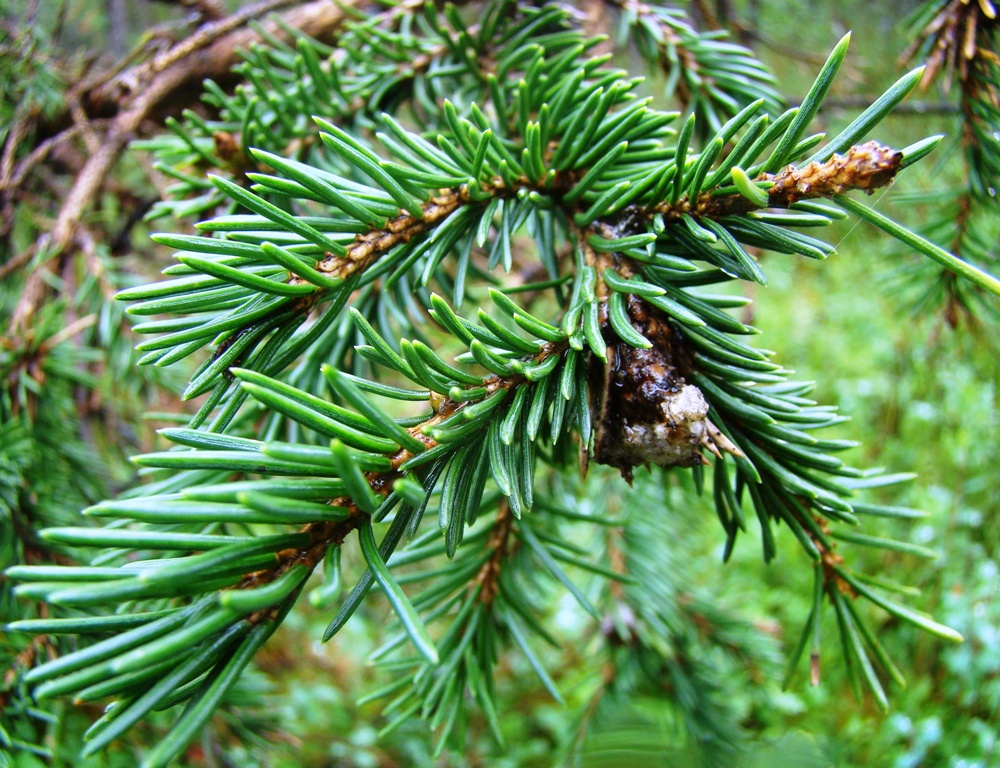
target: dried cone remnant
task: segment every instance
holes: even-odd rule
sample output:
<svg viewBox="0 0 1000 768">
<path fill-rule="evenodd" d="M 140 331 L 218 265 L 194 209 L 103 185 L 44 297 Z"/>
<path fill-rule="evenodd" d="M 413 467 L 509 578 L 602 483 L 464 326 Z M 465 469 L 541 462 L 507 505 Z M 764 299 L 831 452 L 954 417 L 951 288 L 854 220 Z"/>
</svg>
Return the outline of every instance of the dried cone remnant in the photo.
<svg viewBox="0 0 1000 768">
<path fill-rule="evenodd" d="M 608 363 L 603 365 L 596 357 L 592 359 L 589 375 L 591 402 L 595 404 L 595 442 L 593 452 L 594 461 L 619 468 L 625 479 L 631 481 L 633 467 L 643 465 L 691 467 L 705 462 L 700 449 L 705 448 L 718 455 L 719 449 L 734 453 L 739 451 L 707 418 L 709 406 L 702 393 L 696 386 L 686 383 L 683 372 L 687 368 L 686 353 L 675 333 L 662 314 L 632 295 L 628 308 L 632 324 L 654 345 L 647 349 L 635 348 L 615 338 L 608 348 Z"/>
</svg>

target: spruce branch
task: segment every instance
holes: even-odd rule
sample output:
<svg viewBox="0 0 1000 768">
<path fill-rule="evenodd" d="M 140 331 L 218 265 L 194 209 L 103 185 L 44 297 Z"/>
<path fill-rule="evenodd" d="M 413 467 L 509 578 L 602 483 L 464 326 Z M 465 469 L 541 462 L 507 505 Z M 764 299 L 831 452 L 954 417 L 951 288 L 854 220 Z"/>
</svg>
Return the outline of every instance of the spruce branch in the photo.
<svg viewBox="0 0 1000 768">
<path fill-rule="evenodd" d="M 847 209 L 989 288 L 997 287 L 925 241 L 844 195 L 879 188 L 933 148 L 934 138 L 899 151 L 863 139 L 912 89 L 922 73 L 908 73 L 832 140 L 806 134 L 846 53 L 847 37 L 836 47 L 800 107 L 771 119 L 758 97 L 700 142 L 697 114 L 673 130 L 676 117 L 632 95 L 636 82 L 587 54 L 590 46 L 561 7 L 520 8 L 497 2 L 472 29 L 452 10 L 398 8 L 400 31 L 364 23 L 354 31 L 365 46 L 385 45 L 385 61 L 337 55 L 307 40 L 252 56 L 245 73 L 260 95 L 306 79 L 329 96 L 359 98 L 416 115 L 420 131 L 406 131 L 391 114 L 345 127 L 326 120 L 297 159 L 281 153 L 312 114 L 279 97 L 258 109 L 213 88 L 214 97 L 242 120 L 239 140 L 259 166 L 242 180 L 178 178 L 214 207 L 223 196 L 227 205 L 193 235 L 163 234 L 156 239 L 180 251 L 165 281 L 119 293 L 137 316 L 174 315 L 138 324 L 145 363 L 166 366 L 213 345 L 215 351 L 195 371 L 185 397 L 208 395 L 187 427 L 163 431 L 177 447 L 136 458 L 153 476 L 146 487 L 86 511 L 115 522 L 100 529 L 60 526 L 41 534 L 48 541 L 106 550 L 81 568 L 17 567 L 19 595 L 81 610 L 134 604 L 131 614 L 87 617 L 83 626 L 111 636 L 36 668 L 28 676 L 39 696 L 122 697 L 93 733 L 90 752 L 108 743 L 155 708 L 189 700 L 174 729 L 149 759 L 160 766 L 183 748 L 296 601 L 320 561 L 339 579 L 339 553 L 354 531 L 366 569 L 329 623 L 324 640 L 340 632 L 377 582 L 402 626 L 375 657 L 414 647 L 418 655 L 394 660 L 397 679 L 376 694 L 393 697 L 391 730 L 418 712 L 439 732 L 438 750 L 463 732 L 469 693 L 500 742 L 493 674 L 502 641 L 518 646 L 550 694 L 560 697 L 529 641 L 550 638 L 532 606 L 540 575 L 565 587 L 588 616 L 601 620 L 590 577 L 628 584 L 646 567 L 628 600 L 643 612 L 621 666 L 668 673 L 677 685 L 715 686 L 684 654 L 696 632 L 663 646 L 674 609 L 654 545 L 664 531 L 643 531 L 637 520 L 629 573 L 593 561 L 562 529 L 568 524 L 617 525 L 604 514 L 585 514 L 543 497 L 544 479 L 575 475 L 592 458 L 625 474 L 644 464 L 688 467 L 699 490 L 708 473 L 729 556 L 751 512 L 758 517 L 765 560 L 774 559 L 776 523 L 785 523 L 819 573 L 812 620 L 828 599 L 841 627 L 845 656 L 881 700 L 869 655 L 882 657 L 853 604 L 862 598 L 915 625 L 955 640 L 956 634 L 871 589 L 834 554 L 836 543 L 900 550 L 901 544 L 846 528 L 887 509 L 855 500 L 858 489 L 899 480 L 847 467 L 836 455 L 854 444 L 813 435 L 843 418 L 809 398 L 811 384 L 792 381 L 768 353 L 740 340 L 757 332 L 728 313 L 743 299 L 699 290 L 716 284 L 767 279 L 752 248 L 825 259 L 833 247 L 798 230 L 827 225 Z M 427 67 L 397 101 L 385 97 L 409 52 L 427 54 Z M 182 151 L 212 163 L 220 127 L 205 123 Z M 545 279 L 511 288 L 510 275 L 533 252 Z M 12 627 L 42 633 L 72 627 L 50 619 Z M 690 708 L 696 717 L 719 711 L 711 694 Z M 293 94 L 308 108 L 316 105 L 318 90 Z M 332 577 L 329 573 L 315 599 L 326 602 Z M 703 611 L 685 623 L 711 622 Z"/>
<path fill-rule="evenodd" d="M 720 129 L 725 119 L 738 114 L 747 104 L 760 100 L 771 113 L 781 111 L 783 99 L 776 89 L 777 82 L 772 74 L 748 49 L 726 40 L 726 35 L 716 30 L 701 32 L 693 27 L 682 11 L 666 4 L 639 2 L 635 0 L 612 0 L 606 3 L 621 13 L 619 43 L 629 38 L 634 40 L 639 52 L 655 67 L 662 70 L 667 78 L 665 89 L 666 96 L 677 101 L 683 111 L 695 114 L 698 119 L 698 129 L 705 137 Z"/>
<path fill-rule="evenodd" d="M 938 205 L 941 215 L 933 217 L 922 231 L 950 244 L 951 250 L 966 260 L 990 268 L 998 262 L 998 255 L 984 224 L 997 209 L 996 189 L 1000 180 L 997 129 L 1000 125 L 1000 95 L 996 85 L 1000 76 L 998 49 L 1000 26 L 993 3 L 943 2 L 937 0 L 922 4 L 909 19 L 916 36 L 900 58 L 903 63 L 919 57 L 926 61 L 926 69 L 920 85 L 926 90 L 937 78 L 946 93 L 957 82 L 959 110 L 963 116 L 960 139 L 966 162 L 968 179 L 966 186 L 953 191 L 951 200 Z M 977 290 L 943 270 L 914 265 L 898 276 L 906 290 L 914 294 L 915 309 L 921 311 L 934 307 L 942 308 L 945 321 L 954 329 L 963 316 L 973 317 L 982 312 L 995 317 L 996 311 L 982 290 Z"/>
</svg>

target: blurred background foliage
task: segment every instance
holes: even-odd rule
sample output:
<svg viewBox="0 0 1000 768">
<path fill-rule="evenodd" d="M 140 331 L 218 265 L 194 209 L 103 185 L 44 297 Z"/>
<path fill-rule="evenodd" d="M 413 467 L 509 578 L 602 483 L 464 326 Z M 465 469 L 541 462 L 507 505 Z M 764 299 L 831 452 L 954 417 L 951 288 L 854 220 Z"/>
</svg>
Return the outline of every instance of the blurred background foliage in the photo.
<svg viewBox="0 0 1000 768">
<path fill-rule="evenodd" d="M 630 680 L 630 671 L 606 636 L 581 634 L 585 621 L 577 604 L 557 594 L 551 617 L 561 648 L 547 648 L 544 659 L 566 703 L 554 702 L 519 654 L 501 663 L 498 685 L 506 750 L 499 752 L 483 719 L 472 717 L 467 751 L 432 759 L 425 725 L 414 720 L 383 736 L 380 706 L 361 697 L 392 679 L 365 661 L 391 631 L 390 610 L 383 600 L 368 601 L 341 635 L 325 646 L 318 642 L 329 616 L 304 603 L 290 616 L 206 732 L 177 764 L 188 766 L 581 766 L 696 765 L 986 768 L 1000 763 L 1000 455 L 996 326 L 971 311 L 956 318 L 916 296 L 929 277 L 913 278 L 910 256 L 862 223 L 837 233 L 838 253 L 828 263 L 767 258 L 768 284 L 749 311 L 779 360 L 795 362 L 799 376 L 818 380 L 817 400 L 838 405 L 853 420 L 831 436 L 861 440 L 848 462 L 915 471 L 920 476 L 890 501 L 929 511 L 912 538 L 941 552 L 933 562 L 868 549 L 869 569 L 921 589 L 920 606 L 966 638 L 956 647 L 881 615 L 872 618 L 890 655 L 901 660 L 909 686 L 891 689 L 889 715 L 854 697 L 841 662 L 824 656 L 821 686 L 811 688 L 801 672 L 787 691 L 781 689 L 785 659 L 810 608 L 811 573 L 789 564 L 796 547 L 791 536 L 779 537 L 779 557 L 765 566 L 753 541 L 744 539 L 723 568 L 721 535 L 709 497 L 695 501 L 688 475 L 675 472 L 666 481 L 639 471 L 632 492 L 612 472 L 592 470 L 580 512 L 615 510 L 630 492 L 657 509 L 642 531 L 661 548 L 687 639 L 656 687 L 635 679 L 622 690 L 606 690 L 610 678 Z M 26 349 L 0 348 L 0 375 L 6 383 L 0 410 L 0 566 L 62 554 L 26 551 L 14 528 L 71 519 L 79 508 L 121 490 L 133 477 L 126 456 L 157 446 L 143 411 L 183 410 L 169 393 L 179 390 L 184 373 L 136 367 L 120 308 L 106 299 L 134 273 L 148 278 L 168 261 L 139 221 L 164 184 L 142 152 L 132 152 L 117 167 L 115 200 L 106 200 L 87 224 L 96 235 L 92 250 L 57 276 L 60 297 L 36 318 L 29 342 L 56 350 L 36 369 Z M 8 0 L 0 17 L 0 136 L 5 140 L 27 111 L 39 137 L 48 118 L 63 108 L 75 78 L 138 45 L 155 45 L 157 31 L 181 23 L 194 4 Z M 898 22 L 917 2 L 745 0 L 688 6 L 699 23 L 723 22 L 775 72 L 782 95 L 804 93 L 824 55 L 847 29 L 854 32 L 851 54 L 832 95 L 846 108 L 825 108 L 819 119 L 834 132 L 855 114 L 846 106 L 879 93 L 899 76 L 897 60 L 917 34 Z M 26 654 L 47 652 L 22 638 L 4 638 L 0 645 L 2 723 L 6 741 L 0 763 L 25 768 L 44 765 L 129 766 L 158 733 L 156 721 L 132 733 L 123 748 L 79 762 L 75 757 L 94 711 L 61 703 L 39 711 L 18 694 L 15 670 Z M 877 203 L 908 224 L 927 222 L 939 203 L 919 190 L 944 194 L 968 180 L 957 85 L 947 92 L 933 87 L 910 99 L 928 106 L 889 117 L 880 138 L 897 147 L 937 131 L 950 137 L 932 160 L 915 168 Z M 28 248 L 49 222 L 67 185 L 58 167 L 5 219 L 0 266 Z M 687 686 L 715 685 L 711 709 L 699 712 L 706 736 L 683 725 Z M 0 318 L 6 324 L 23 287 L 15 274 L 0 282 Z M 6 587 L 0 594 L 2 619 L 27 617 L 33 608 L 13 602 Z M 647 69 L 636 54 L 623 51 L 620 63 L 638 74 Z M 649 94 L 663 98 L 662 75 L 650 73 Z M 63 171 L 68 178 L 75 159 L 67 149 Z M 987 220 L 995 250 L 1000 228 Z M 582 548 L 606 546 L 608 542 L 582 541 Z M 75 336 L 59 332 L 79 320 Z"/>
</svg>

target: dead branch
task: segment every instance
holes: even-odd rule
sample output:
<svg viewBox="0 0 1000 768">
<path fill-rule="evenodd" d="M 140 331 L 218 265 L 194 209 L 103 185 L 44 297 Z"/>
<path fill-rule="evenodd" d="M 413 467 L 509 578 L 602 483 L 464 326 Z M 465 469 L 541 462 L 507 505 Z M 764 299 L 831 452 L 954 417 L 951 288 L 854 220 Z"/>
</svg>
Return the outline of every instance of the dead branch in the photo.
<svg viewBox="0 0 1000 768">
<path fill-rule="evenodd" d="M 94 150 L 77 176 L 50 231 L 39 238 L 29 254 L 13 258 L 17 264 L 26 264 L 35 254 L 45 253 L 46 264 L 30 276 L 12 316 L 11 332 L 24 331 L 49 292 L 49 275 L 58 275 L 71 250 L 80 221 L 99 194 L 125 146 L 136 134 L 141 124 L 174 94 L 190 82 L 226 73 L 238 60 L 239 50 L 262 38 L 260 33 L 249 26 L 249 22 L 290 4 L 295 0 L 263 0 L 220 21 L 206 23 L 195 34 L 150 61 L 129 70 L 102 87 L 99 98 L 112 99 L 118 108 L 116 116 L 106 125 Z M 346 17 L 343 6 L 326 0 L 318 0 L 289 10 L 282 18 L 283 24 L 315 37 L 323 37 Z M 288 37 L 279 24 L 269 22 L 261 25 L 270 33 L 279 37 Z"/>
</svg>

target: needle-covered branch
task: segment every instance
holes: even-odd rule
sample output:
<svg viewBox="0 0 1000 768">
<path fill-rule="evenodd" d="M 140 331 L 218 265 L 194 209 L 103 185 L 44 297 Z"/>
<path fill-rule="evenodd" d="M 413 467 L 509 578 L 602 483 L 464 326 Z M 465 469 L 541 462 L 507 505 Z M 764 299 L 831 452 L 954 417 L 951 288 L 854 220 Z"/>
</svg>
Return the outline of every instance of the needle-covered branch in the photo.
<svg viewBox="0 0 1000 768">
<path fill-rule="evenodd" d="M 776 89 L 777 82 L 772 73 L 745 47 L 728 41 L 725 34 L 714 30 L 703 32 L 695 29 L 681 10 L 667 5 L 626 0 L 613 0 L 605 3 L 620 14 L 618 40 L 632 40 L 642 56 L 653 66 L 663 71 L 666 76 L 665 94 L 680 104 L 681 108 L 696 115 L 703 138 L 720 128 L 724 122 L 752 102 L 763 100 L 769 112 L 779 112 L 782 106 L 782 98 Z"/>
<path fill-rule="evenodd" d="M 736 166 L 731 173 L 735 190 L 725 195 L 724 188 L 703 192 L 694 199 L 683 198 L 674 204 L 665 202 L 655 205 L 653 210 L 674 221 L 681 219 L 686 214 L 699 218 L 721 219 L 726 216 L 740 215 L 768 208 L 789 208 L 801 200 L 828 199 L 857 189 L 871 194 L 877 189 L 892 183 L 903 162 L 903 153 L 870 140 L 865 144 L 852 147 L 842 156 L 837 153 L 824 162 L 813 161 L 803 168 L 789 166 L 777 173 L 763 173 L 752 180 Z"/>
<path fill-rule="evenodd" d="M 564 526 L 622 524 L 553 498 L 559 483 L 603 462 L 631 479 L 643 465 L 689 468 L 699 490 L 709 477 L 729 556 L 751 513 L 759 520 L 765 560 L 776 556 L 776 524 L 784 523 L 821 574 L 814 618 L 828 598 L 840 623 L 845 652 L 878 696 L 869 656 L 886 661 L 853 604 L 863 598 L 907 622 L 955 640 L 954 633 L 867 587 L 840 557 L 845 544 L 903 551 L 899 542 L 853 531 L 864 515 L 900 514 L 856 498 L 860 489 L 903 479 L 848 467 L 835 455 L 854 444 L 813 434 L 844 420 L 745 338 L 758 332 L 729 312 L 747 303 L 729 284 L 766 281 L 758 250 L 825 259 L 833 246 L 800 230 L 821 228 L 850 211 L 988 288 L 992 280 L 847 196 L 883 187 L 934 147 L 936 138 L 896 151 L 866 137 L 917 83 L 920 70 L 905 75 L 836 137 L 806 134 L 846 54 L 847 37 L 837 46 L 799 107 L 772 117 L 759 97 L 699 141 L 698 116 L 682 121 L 633 95 L 637 81 L 587 53 L 593 46 L 563 7 L 488 3 L 472 28 L 453 9 L 400 17 L 400 29 L 361 24 L 355 31 L 361 46 L 384 48 L 378 59 L 333 53 L 301 39 L 294 50 L 277 45 L 246 72 L 258 94 L 304 84 L 294 97 L 310 108 L 242 104 L 244 154 L 259 164 L 242 179 L 185 177 L 183 183 L 203 190 L 216 216 L 198 224 L 199 235 L 165 233 L 156 239 L 180 251 L 164 282 L 124 290 L 147 363 L 165 367 L 212 347 L 193 374 L 184 398 L 206 397 L 187 427 L 163 431 L 178 447 L 136 458 L 150 473 L 148 485 L 87 511 L 114 522 L 103 528 L 55 528 L 47 539 L 101 550 L 88 567 L 15 569 L 19 593 L 74 610 L 130 605 L 128 619 L 93 616 L 85 626 L 112 635 L 30 673 L 40 696 L 121 697 L 96 729 L 94 745 L 105 744 L 157 707 L 191 701 L 152 764 L 159 765 L 183 747 L 323 563 L 324 582 L 309 593 L 313 605 L 335 608 L 324 638 L 338 634 L 377 583 L 402 627 L 374 656 L 392 658 L 396 679 L 372 697 L 391 696 L 392 728 L 421 713 L 439 733 L 438 749 L 464 733 L 468 693 L 500 740 L 493 675 L 502 641 L 518 647 L 549 693 L 560 696 L 533 648 L 534 638 L 552 640 L 535 607 L 546 579 L 561 586 L 595 623 L 605 579 L 626 583 L 634 576 L 595 562 Z M 340 601 L 341 555 L 355 530 L 364 572 Z M 667 621 L 651 608 L 635 649 L 670 664 L 648 628 Z M 341 107 L 358 99 L 391 113 L 338 125 Z M 427 69 L 393 91 L 412 53 L 428 56 Z M 286 156 L 289 135 L 316 136 L 296 158 Z M 15 627 L 42 633 L 71 628 L 54 619 Z M 185 149 L 200 155 L 213 127 L 207 124 Z"/>
</svg>

